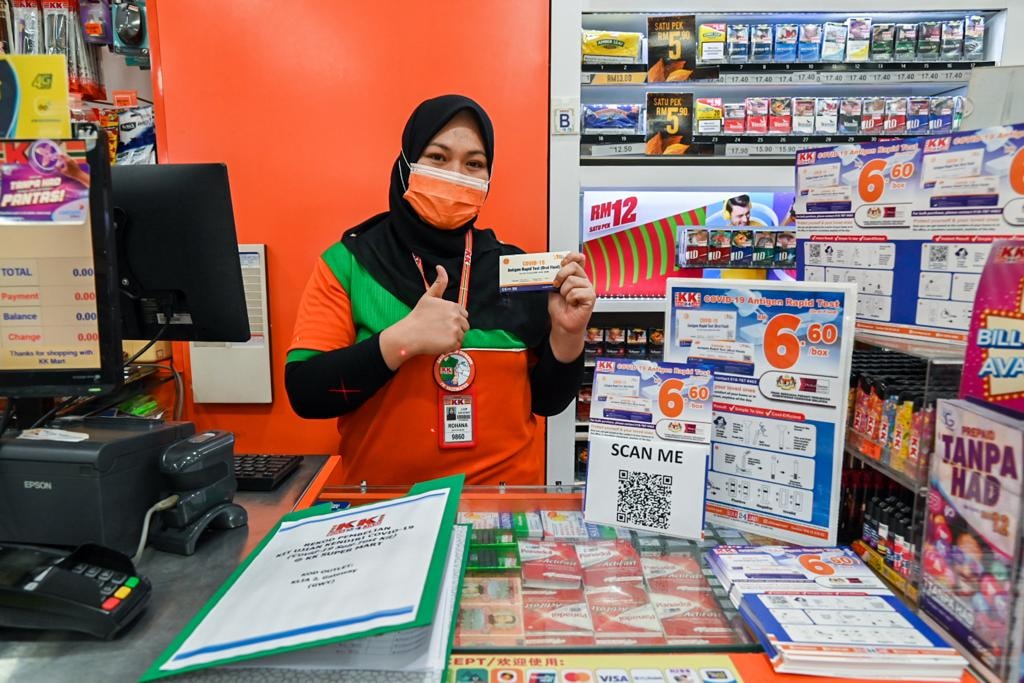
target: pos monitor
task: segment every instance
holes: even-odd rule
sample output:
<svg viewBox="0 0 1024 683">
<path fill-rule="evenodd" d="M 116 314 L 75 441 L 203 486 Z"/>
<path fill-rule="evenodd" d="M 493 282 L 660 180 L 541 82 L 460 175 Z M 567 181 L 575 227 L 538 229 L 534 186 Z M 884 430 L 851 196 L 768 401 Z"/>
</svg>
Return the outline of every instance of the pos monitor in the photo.
<svg viewBox="0 0 1024 683">
<path fill-rule="evenodd" d="M 126 339 L 222 342 L 245 342 L 250 334 L 226 165 L 212 164 L 168 164 L 113 167 L 112 172 L 114 219 L 116 227 L 123 333 Z"/>
<path fill-rule="evenodd" d="M 110 200 L 110 171 L 105 140 L 102 134 L 96 142 L 73 140 L 0 141 L 0 379 L 0 396 L 23 398 L 84 395 L 112 390 L 123 381 L 117 268 Z"/>
</svg>

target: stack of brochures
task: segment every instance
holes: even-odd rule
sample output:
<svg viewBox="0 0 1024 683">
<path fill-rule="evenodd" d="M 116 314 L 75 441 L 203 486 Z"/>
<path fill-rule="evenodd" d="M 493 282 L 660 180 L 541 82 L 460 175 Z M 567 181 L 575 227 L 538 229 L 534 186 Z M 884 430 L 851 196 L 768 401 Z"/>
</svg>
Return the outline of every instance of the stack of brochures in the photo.
<svg viewBox="0 0 1024 683">
<path fill-rule="evenodd" d="M 847 548 L 720 546 L 708 552 L 708 564 L 738 607 L 751 631 L 764 647 L 776 672 L 873 680 L 960 681 L 967 662 L 884 586 L 854 552 Z"/>
</svg>

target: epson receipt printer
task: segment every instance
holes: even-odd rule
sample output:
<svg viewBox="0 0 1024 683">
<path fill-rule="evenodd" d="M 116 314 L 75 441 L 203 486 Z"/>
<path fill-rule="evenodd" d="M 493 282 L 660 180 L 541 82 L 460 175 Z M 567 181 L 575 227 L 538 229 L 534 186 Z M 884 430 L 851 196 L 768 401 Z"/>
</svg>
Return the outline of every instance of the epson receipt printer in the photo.
<svg viewBox="0 0 1024 683">
<path fill-rule="evenodd" d="M 164 486 L 159 469 L 160 457 L 167 447 L 194 434 L 194 424 L 186 422 L 168 422 L 128 418 L 91 418 L 86 420 L 57 422 L 53 426 L 69 431 L 87 433 L 88 439 L 77 442 L 27 440 L 8 436 L 0 439 L 0 542 L 69 546 L 91 543 L 109 547 L 131 556 L 139 543 L 145 512 L 160 499 Z"/>
<path fill-rule="evenodd" d="M 59 422 L 54 425 L 64 430 L 88 434 L 88 439 L 76 442 L 26 440 L 12 437 L 0 438 L 0 542 L 69 546 L 92 543 L 112 548 L 130 556 L 136 551 L 147 510 L 170 493 L 179 495 L 176 505 L 154 517 L 149 536 L 155 548 L 190 555 L 201 532 L 209 526 L 222 529 L 239 527 L 247 523 L 245 510 L 231 502 L 237 487 L 232 466 L 234 437 L 228 432 L 210 431 L 196 435 L 193 423 L 156 421 L 131 418 L 92 418 L 84 420 Z"/>
</svg>

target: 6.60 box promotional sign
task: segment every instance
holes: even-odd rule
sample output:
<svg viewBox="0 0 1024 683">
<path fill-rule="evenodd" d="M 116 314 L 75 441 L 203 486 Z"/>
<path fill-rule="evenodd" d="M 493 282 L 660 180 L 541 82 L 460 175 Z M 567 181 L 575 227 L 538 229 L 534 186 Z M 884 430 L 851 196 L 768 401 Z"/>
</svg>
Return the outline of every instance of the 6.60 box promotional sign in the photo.
<svg viewBox="0 0 1024 683">
<path fill-rule="evenodd" d="M 665 360 L 709 367 L 714 372 L 712 454 L 706 492 L 708 519 L 794 543 L 831 544 L 836 540 L 839 492 L 847 408 L 847 395 L 857 302 L 856 290 L 853 284 L 833 284 L 736 280 L 728 282 L 670 278 L 667 289 Z"/>
<path fill-rule="evenodd" d="M 797 154 L 795 206 L 799 241 L 798 264 L 802 280 L 818 282 L 856 282 L 859 290 L 858 327 L 877 333 L 965 342 L 979 280 L 993 240 L 1024 235 L 1024 124 L 924 138 L 913 138 L 803 151 Z"/>
</svg>

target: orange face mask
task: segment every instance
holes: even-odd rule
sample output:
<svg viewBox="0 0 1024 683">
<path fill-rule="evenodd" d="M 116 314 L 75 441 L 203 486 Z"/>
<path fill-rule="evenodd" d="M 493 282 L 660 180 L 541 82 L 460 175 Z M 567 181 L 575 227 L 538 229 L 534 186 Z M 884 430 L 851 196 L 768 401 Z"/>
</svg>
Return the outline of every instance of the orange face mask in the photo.
<svg viewBox="0 0 1024 683">
<path fill-rule="evenodd" d="M 489 185 L 488 181 L 445 170 L 415 163 L 410 165 L 409 183 L 403 196 L 424 221 L 440 229 L 450 230 L 462 226 L 478 214 L 486 198 Z"/>
</svg>

